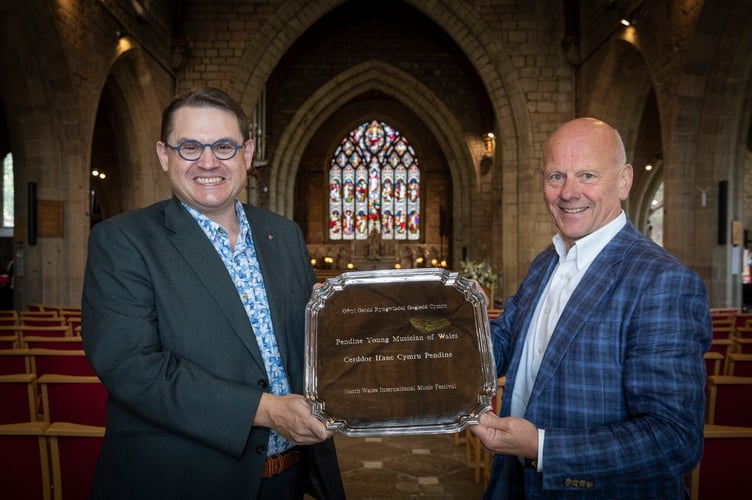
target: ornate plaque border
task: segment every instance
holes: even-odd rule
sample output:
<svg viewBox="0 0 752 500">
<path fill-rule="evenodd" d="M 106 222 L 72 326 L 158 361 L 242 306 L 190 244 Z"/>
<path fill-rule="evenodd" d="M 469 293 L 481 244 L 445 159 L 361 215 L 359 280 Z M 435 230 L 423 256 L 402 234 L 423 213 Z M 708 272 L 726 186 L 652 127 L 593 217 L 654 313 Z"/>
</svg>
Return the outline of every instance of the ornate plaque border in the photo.
<svg viewBox="0 0 752 500">
<path fill-rule="evenodd" d="M 492 401 L 497 389 L 497 380 L 485 300 L 472 282 L 457 273 L 437 268 L 361 271 L 345 272 L 334 278 L 327 279 L 324 285 L 314 291 L 308 303 L 306 311 L 306 355 L 305 396 L 312 407 L 312 413 L 324 422 L 327 428 L 348 436 L 359 436 L 452 433 L 461 431 L 471 424 L 477 423 L 481 414 L 491 408 Z M 332 297 L 349 287 L 368 287 L 384 285 L 419 285 L 424 283 L 442 284 L 454 290 L 470 304 L 473 310 L 473 327 L 476 334 L 478 359 L 474 366 L 467 366 L 467 372 L 479 371 L 481 383 L 477 388 L 477 397 L 469 406 L 447 420 L 448 415 L 417 414 L 409 418 L 391 418 L 351 421 L 341 415 L 334 414 L 319 394 L 319 323 L 321 312 Z M 346 335 L 357 335 L 357 331 Z"/>
</svg>

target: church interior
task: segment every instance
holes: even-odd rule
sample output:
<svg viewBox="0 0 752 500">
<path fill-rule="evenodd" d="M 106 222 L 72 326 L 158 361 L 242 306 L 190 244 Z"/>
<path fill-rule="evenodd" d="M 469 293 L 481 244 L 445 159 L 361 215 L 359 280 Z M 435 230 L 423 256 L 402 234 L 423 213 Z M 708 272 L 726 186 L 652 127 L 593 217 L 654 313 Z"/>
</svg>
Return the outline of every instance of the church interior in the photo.
<svg viewBox="0 0 752 500">
<path fill-rule="evenodd" d="M 745 311 L 751 307 L 752 169 L 752 0 L 385 0 L 377 2 L 349 0 L 0 0 L 0 156 L 3 160 L 0 248 L 1 309 L 26 310 L 48 306 L 80 308 L 89 231 L 97 222 L 172 196 L 155 151 L 163 108 L 174 95 L 202 85 L 222 88 L 240 103 L 251 118 L 256 155 L 241 200 L 286 216 L 302 228 L 316 275 L 322 281 L 348 271 L 439 267 L 468 274 L 481 268 L 493 310 L 502 308 L 504 298 L 514 293 L 534 257 L 550 244 L 556 230 L 543 204 L 539 174 L 544 142 L 559 125 L 575 117 L 592 116 L 611 124 L 621 133 L 635 180 L 623 208 L 633 225 L 700 275 L 708 289 L 711 309 Z"/>
<path fill-rule="evenodd" d="M 227 90 L 252 117 L 256 165 L 243 200 L 287 216 L 300 224 L 322 277 L 336 270 L 437 265 L 459 271 L 463 262 L 485 263 L 493 271 L 496 303 L 515 291 L 533 256 L 549 244 L 554 229 L 542 203 L 538 177 L 543 141 L 558 125 L 576 116 L 593 116 L 612 124 L 621 134 L 635 172 L 634 186 L 624 206 L 630 221 L 703 277 L 710 291 L 711 307 L 742 307 L 748 227 L 752 224 L 750 85 L 748 2 L 630 1 L 573 1 L 435 2 L 386 0 L 377 4 L 354 1 L 175 2 L 140 0 L 2 2 L 0 148 L 5 162 L 0 264 L 13 271 L 13 303 L 18 310 L 33 304 L 77 305 L 80 299 L 88 230 L 99 220 L 170 196 L 154 151 L 161 111 L 172 95 L 203 84 Z M 329 176 L 335 153 L 352 131 L 370 122 L 385 125 L 405 139 L 421 175 L 414 239 L 373 239 L 368 229 L 335 240 L 330 232 Z"/>
</svg>

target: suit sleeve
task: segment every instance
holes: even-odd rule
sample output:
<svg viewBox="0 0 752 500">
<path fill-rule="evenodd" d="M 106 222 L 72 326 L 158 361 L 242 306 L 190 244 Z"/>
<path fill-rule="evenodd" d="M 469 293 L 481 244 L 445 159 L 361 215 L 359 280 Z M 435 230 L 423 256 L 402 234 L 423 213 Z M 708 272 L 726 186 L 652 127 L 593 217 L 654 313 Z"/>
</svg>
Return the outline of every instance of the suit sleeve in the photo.
<svg viewBox="0 0 752 500">
<path fill-rule="evenodd" d="M 169 297 L 170 304 L 195 304 L 194 291 L 179 288 L 180 277 L 175 278 L 174 288 L 162 278 L 159 282 L 163 289 L 155 290 L 154 275 L 158 266 L 166 276 L 168 265 L 151 262 L 157 253 L 170 252 L 165 241 L 153 241 L 148 244 L 126 232 L 126 226 L 105 221 L 94 227 L 90 236 L 82 304 L 83 312 L 82 338 L 88 358 L 110 394 L 110 411 L 115 409 L 120 417 L 107 432 L 139 433 L 163 431 L 183 435 L 189 439 L 196 440 L 238 457 L 246 446 L 261 391 L 237 381 L 228 380 L 177 354 L 183 332 L 168 332 L 169 319 L 160 319 L 157 313 L 169 315 L 162 297 Z M 206 359 L 218 365 L 223 362 L 221 350 L 214 351 L 207 342 Z M 182 311 L 176 307 L 171 313 L 180 316 Z M 205 336 L 213 335 L 211 331 L 204 331 Z"/>
</svg>

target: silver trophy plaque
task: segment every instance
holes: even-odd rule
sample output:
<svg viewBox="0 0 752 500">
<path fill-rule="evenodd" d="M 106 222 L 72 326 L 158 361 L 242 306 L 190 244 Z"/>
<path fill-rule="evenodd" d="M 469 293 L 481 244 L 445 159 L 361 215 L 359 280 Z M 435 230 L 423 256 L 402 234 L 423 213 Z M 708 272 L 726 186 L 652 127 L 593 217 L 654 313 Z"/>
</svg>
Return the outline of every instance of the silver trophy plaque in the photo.
<svg viewBox="0 0 752 500">
<path fill-rule="evenodd" d="M 456 432 L 477 421 L 482 413 L 490 408 L 497 385 L 485 300 L 472 283 L 455 272 L 430 268 L 420 269 L 347 272 L 330 279 L 313 293 L 307 306 L 306 325 L 306 397 L 312 407 L 312 413 L 325 422 L 328 428 L 350 436 L 441 433 Z"/>
</svg>

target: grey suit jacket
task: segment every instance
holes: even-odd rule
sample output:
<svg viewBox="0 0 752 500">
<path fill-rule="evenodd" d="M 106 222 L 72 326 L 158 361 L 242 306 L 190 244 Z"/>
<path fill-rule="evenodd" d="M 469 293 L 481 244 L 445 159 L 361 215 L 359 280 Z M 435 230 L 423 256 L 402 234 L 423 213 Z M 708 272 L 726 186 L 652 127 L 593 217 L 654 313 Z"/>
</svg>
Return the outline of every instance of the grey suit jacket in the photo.
<svg viewBox="0 0 752 500">
<path fill-rule="evenodd" d="M 255 498 L 260 483 L 269 429 L 251 425 L 262 394 L 268 390 L 268 379 L 252 328 L 229 275 L 211 243 L 176 198 L 106 220 L 92 228 L 84 285 L 82 335 L 87 356 L 108 390 L 107 427 L 93 486 L 93 498 Z M 293 392 L 302 394 L 304 381 L 304 339 L 305 307 L 315 279 L 301 232 L 294 223 L 278 215 L 250 206 L 245 206 L 267 292 L 274 329 Z M 321 482 L 332 487 L 332 497 L 344 496 L 332 440 L 306 449 L 304 455 L 323 475 Z"/>
</svg>

